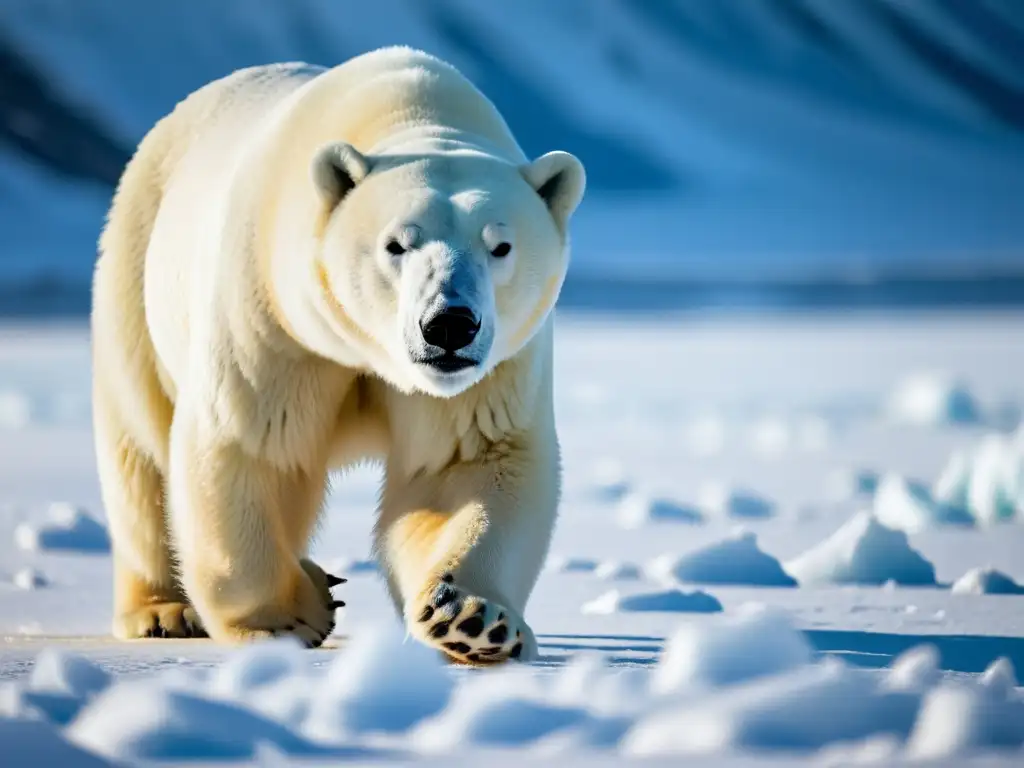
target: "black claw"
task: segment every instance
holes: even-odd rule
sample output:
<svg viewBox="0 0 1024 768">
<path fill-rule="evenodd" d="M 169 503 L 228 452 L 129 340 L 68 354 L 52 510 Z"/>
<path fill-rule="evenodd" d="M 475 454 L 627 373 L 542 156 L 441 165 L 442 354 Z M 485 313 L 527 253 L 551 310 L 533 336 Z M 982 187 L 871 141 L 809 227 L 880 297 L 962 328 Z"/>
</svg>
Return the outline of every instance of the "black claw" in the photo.
<svg viewBox="0 0 1024 768">
<path fill-rule="evenodd" d="M 446 573 L 441 577 L 443 582 L 451 584 L 454 580 L 454 576 L 450 573 Z"/>
<path fill-rule="evenodd" d="M 328 587 L 333 587 L 342 584 L 347 583 L 348 580 L 346 578 L 337 576 L 329 573 L 325 573 L 326 580 Z"/>
<path fill-rule="evenodd" d="M 523 644 L 521 642 L 514 645 L 509 654 L 511 658 L 516 659 L 520 657 L 523 648 Z"/>
<path fill-rule="evenodd" d="M 343 601 L 339 600 L 335 600 L 328 604 L 328 609 L 332 611 L 345 606 L 347 604 Z"/>
<path fill-rule="evenodd" d="M 481 661 L 480 657 L 478 653 L 471 653 L 466 655 L 466 659 L 472 662 L 476 663 Z"/>
</svg>

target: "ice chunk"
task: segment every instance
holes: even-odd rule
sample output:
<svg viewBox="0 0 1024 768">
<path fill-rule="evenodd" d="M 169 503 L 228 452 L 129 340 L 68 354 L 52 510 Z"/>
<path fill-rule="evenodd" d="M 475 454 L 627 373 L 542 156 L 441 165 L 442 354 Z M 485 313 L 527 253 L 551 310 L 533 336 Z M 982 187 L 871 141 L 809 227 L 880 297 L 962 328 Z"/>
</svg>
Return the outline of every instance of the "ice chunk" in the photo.
<svg viewBox="0 0 1024 768">
<path fill-rule="evenodd" d="M 703 522 L 703 517 L 699 511 L 668 498 L 660 497 L 652 497 L 637 491 L 626 495 L 620 500 L 617 511 L 617 521 L 621 527 L 629 529 L 639 528 L 652 523 L 673 523 L 696 524 Z"/>
<path fill-rule="evenodd" d="M 65 732 L 71 742 L 110 759 L 134 763 L 147 760 L 205 760 L 252 759 L 261 743 L 267 742 L 286 754 L 314 754 L 319 750 L 291 730 L 233 702 L 209 700 L 198 692 L 172 689 L 146 678 L 119 682 L 105 690 L 97 699 L 84 709 Z"/>
<path fill-rule="evenodd" d="M 771 502 L 744 488 L 734 488 L 720 482 L 709 482 L 700 489 L 698 496 L 698 508 L 710 516 L 746 519 L 765 519 L 773 516 L 775 511 Z"/>
<path fill-rule="evenodd" d="M 591 558 L 567 556 L 568 555 L 552 555 L 548 560 L 546 564 L 546 569 L 552 571 L 562 573 L 591 573 L 595 571 L 599 564 L 597 560 Z"/>
<path fill-rule="evenodd" d="M 115 765 L 109 761 L 88 752 L 68 742 L 58 730 L 48 723 L 36 720 L 5 720 L 0 717 L 0 742 L 2 753 L 2 764 L 11 768 L 24 768 L 30 766 L 38 768 L 101 768 Z"/>
<path fill-rule="evenodd" d="M 507 747 L 531 744 L 558 731 L 581 725 L 588 719 L 586 706 L 554 703 L 545 699 L 544 693 L 531 678 L 514 670 L 494 670 L 483 677 L 461 684 L 450 704 L 443 712 L 419 725 L 412 734 L 411 743 L 420 750 L 427 753 L 446 752 L 471 746 Z"/>
<path fill-rule="evenodd" d="M 109 552 L 110 548 L 109 536 L 104 525 L 83 510 L 67 503 L 54 503 L 49 507 L 46 520 L 40 524 L 25 523 L 18 526 L 14 533 L 16 543 L 22 549 L 30 551 L 48 550 L 92 552 Z"/>
<path fill-rule="evenodd" d="M 931 690 L 923 700 L 918 718 L 907 744 L 907 755 L 916 759 L 932 759 L 972 753 L 984 748 L 1019 749 L 1024 745 L 1024 702 L 1017 700 L 1000 701 L 976 688 L 948 684 Z"/>
<path fill-rule="evenodd" d="M 27 590 L 31 590 L 46 586 L 49 583 L 44 574 L 32 568 L 28 567 L 19 570 L 14 575 L 12 579 L 13 584 L 20 589 Z"/>
<path fill-rule="evenodd" d="M 642 570 L 636 564 L 611 560 L 600 563 L 594 572 L 595 576 L 600 579 L 612 581 L 629 580 L 639 580 L 642 576 Z"/>
<path fill-rule="evenodd" d="M 882 476 L 874 497 L 874 515 L 878 521 L 889 528 L 914 533 L 940 525 L 971 525 L 973 520 L 962 507 L 955 507 L 935 502 L 925 487 L 893 472 Z"/>
<path fill-rule="evenodd" d="M 759 548 L 755 534 L 748 531 L 738 531 L 729 537 L 679 557 L 663 555 L 651 561 L 647 567 L 648 576 L 655 580 L 672 580 L 700 584 L 722 584 L 764 586 L 795 586 L 796 582 L 783 568 L 779 561 Z"/>
<path fill-rule="evenodd" d="M 679 754 L 710 754 L 750 749 L 773 750 L 812 750 L 835 742 L 860 740 L 875 734 L 908 731 L 912 726 L 917 707 L 917 696 L 899 692 L 880 692 L 870 677 L 830 659 L 822 663 L 771 676 L 692 700 L 677 708 L 658 711 L 639 722 L 624 738 L 623 751 L 632 756 Z M 755 655 L 758 646 L 752 645 L 748 652 Z"/>
<path fill-rule="evenodd" d="M 629 595 L 622 595 L 616 590 L 610 591 L 583 606 L 581 612 L 589 614 L 610 614 L 620 612 L 688 612 L 701 613 L 718 612 L 722 610 L 721 603 L 711 595 L 702 591 L 686 592 L 676 589 L 667 589 L 662 591 L 638 593 Z"/>
<path fill-rule="evenodd" d="M 951 590 L 953 594 L 1024 594 L 1024 588 L 1007 575 L 991 567 L 980 567 L 968 571 L 952 585 Z"/>
<path fill-rule="evenodd" d="M 810 662 L 812 650 L 804 635 L 794 627 L 785 614 L 758 604 L 745 604 L 733 614 L 681 625 L 671 637 L 654 673 L 652 681 L 652 691 L 657 694 L 668 694 L 694 687 L 714 687 L 733 684 L 801 666 Z"/>
<path fill-rule="evenodd" d="M 342 740 L 347 734 L 380 732 L 387 733 L 404 732 L 421 720 L 438 712 L 447 704 L 454 686 L 453 676 L 436 651 L 405 636 L 399 626 L 379 625 L 352 632 L 348 644 L 331 663 L 317 690 L 316 703 L 303 730 L 310 736 L 323 741 Z"/>
<path fill-rule="evenodd" d="M 909 545 L 906 533 L 888 528 L 868 512 L 860 512 L 853 517 L 830 537 L 784 565 L 786 570 L 802 585 L 837 584 L 858 584 L 883 585 L 890 580 L 901 585 L 935 585 L 935 571 L 933 565 Z"/>
<path fill-rule="evenodd" d="M 897 385 L 888 403 L 889 414 L 895 421 L 924 426 L 935 426 L 943 424 L 976 423 L 980 418 L 980 410 L 972 394 L 962 382 L 947 376 L 929 373 L 919 373 L 906 378 Z"/>
</svg>

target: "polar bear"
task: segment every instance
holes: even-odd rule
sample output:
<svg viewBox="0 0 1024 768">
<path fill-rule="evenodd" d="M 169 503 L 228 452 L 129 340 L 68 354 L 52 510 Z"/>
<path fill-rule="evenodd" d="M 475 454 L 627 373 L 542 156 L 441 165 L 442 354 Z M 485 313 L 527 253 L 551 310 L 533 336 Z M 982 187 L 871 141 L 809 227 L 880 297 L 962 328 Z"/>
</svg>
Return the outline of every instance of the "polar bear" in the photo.
<svg viewBox="0 0 1024 768">
<path fill-rule="evenodd" d="M 549 546 L 560 495 L 560 456 L 552 399 L 552 312 L 569 263 L 569 221 L 584 195 L 585 171 L 577 157 L 557 150 L 528 160 L 493 104 L 453 66 L 424 52 L 392 46 L 327 69 L 296 63 L 242 69 L 191 94 L 145 136 L 119 182 L 100 241 L 91 315 L 95 446 L 100 483 L 113 541 L 115 636 L 122 638 L 207 635 L 223 643 L 285 635 L 317 647 L 332 630 L 338 606 L 329 589 L 341 581 L 305 558 L 322 507 L 328 471 L 375 459 L 385 468 L 373 544 L 395 606 L 413 636 L 461 663 L 483 664 L 535 657 L 537 644 L 523 614 Z"/>
</svg>

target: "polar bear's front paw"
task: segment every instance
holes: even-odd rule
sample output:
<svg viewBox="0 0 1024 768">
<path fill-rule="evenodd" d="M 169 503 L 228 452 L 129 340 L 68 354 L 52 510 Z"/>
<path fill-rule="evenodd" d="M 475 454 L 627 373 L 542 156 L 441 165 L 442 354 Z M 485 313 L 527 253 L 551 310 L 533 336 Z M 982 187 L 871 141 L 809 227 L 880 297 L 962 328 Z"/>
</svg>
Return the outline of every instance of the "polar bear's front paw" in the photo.
<svg viewBox="0 0 1024 768">
<path fill-rule="evenodd" d="M 309 648 L 320 647 L 335 628 L 335 610 L 346 605 L 343 601 L 334 599 L 329 589 L 347 580 L 325 572 L 310 560 L 301 560 L 302 573 L 298 578 L 294 598 L 289 605 L 268 605 L 241 619 L 215 629 L 212 633 L 214 637 L 221 636 L 230 641 L 240 642 L 270 638 L 293 637 Z"/>
<path fill-rule="evenodd" d="M 411 608 L 409 618 L 410 629 L 421 641 L 438 649 L 454 661 L 470 665 L 485 666 L 501 663 L 510 659 L 525 660 L 532 658 L 531 634 L 524 621 L 504 606 L 470 594 L 455 585 L 451 574 L 445 574 L 437 585 L 427 591 Z"/>
<path fill-rule="evenodd" d="M 201 638 L 207 636 L 197 613 L 188 603 L 171 601 L 149 604 L 120 614 L 114 619 L 113 635 L 121 639 L 160 638 Z"/>
</svg>

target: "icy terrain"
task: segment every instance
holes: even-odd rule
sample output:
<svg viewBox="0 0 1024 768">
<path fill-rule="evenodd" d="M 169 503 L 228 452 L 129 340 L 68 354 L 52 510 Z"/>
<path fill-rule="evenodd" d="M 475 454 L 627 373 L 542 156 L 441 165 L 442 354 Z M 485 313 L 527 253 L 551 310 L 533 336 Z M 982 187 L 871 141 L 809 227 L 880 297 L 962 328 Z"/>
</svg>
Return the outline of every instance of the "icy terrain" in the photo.
<svg viewBox="0 0 1024 768">
<path fill-rule="evenodd" d="M 552 554 L 527 612 L 542 647 L 538 663 L 501 670 L 451 669 L 402 635 L 368 552 L 377 477 L 367 468 L 340 480 L 313 556 L 347 575 L 346 608 L 328 648 L 311 651 L 272 645 L 231 651 L 201 640 L 115 643 L 109 637 L 111 563 L 94 473 L 88 403 L 88 337 L 81 326 L 0 328 L 0 766 L 135 764 L 139 761 L 263 764 L 546 764 L 599 766 L 643 758 L 651 764 L 724 766 L 814 764 L 1020 765 L 1024 753 L 1024 594 L 1024 438 L 1016 431 L 1023 395 L 1023 314 L 690 321 L 622 319 L 565 314 L 559 318 L 556 355 L 557 411 L 565 458 L 565 500 Z"/>
</svg>

